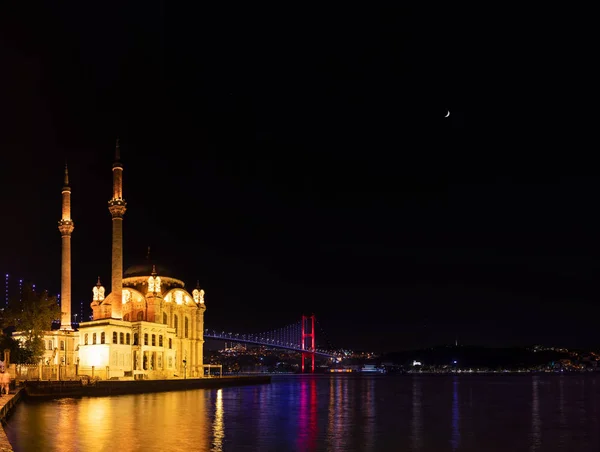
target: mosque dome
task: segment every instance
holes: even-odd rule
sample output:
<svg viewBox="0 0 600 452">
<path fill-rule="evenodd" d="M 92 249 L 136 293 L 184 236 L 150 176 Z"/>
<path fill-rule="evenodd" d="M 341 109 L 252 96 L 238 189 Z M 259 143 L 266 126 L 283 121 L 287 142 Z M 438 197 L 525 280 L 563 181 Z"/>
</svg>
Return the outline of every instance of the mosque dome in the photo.
<svg viewBox="0 0 600 452">
<path fill-rule="evenodd" d="M 131 266 L 126 269 L 123 276 L 124 278 L 144 276 L 148 277 L 152 275 L 154 267 L 158 276 L 165 277 L 176 277 L 167 267 L 155 263 L 151 261 L 145 261 L 145 262 L 137 264 Z"/>
</svg>

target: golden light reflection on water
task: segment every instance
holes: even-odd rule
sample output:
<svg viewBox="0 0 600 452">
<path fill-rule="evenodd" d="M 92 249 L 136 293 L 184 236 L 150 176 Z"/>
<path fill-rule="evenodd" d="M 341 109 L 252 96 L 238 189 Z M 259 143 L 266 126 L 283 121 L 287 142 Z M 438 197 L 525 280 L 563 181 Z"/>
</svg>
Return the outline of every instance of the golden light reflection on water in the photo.
<svg viewBox="0 0 600 452">
<path fill-rule="evenodd" d="M 77 424 L 77 405 L 75 399 L 68 398 L 64 399 L 61 399 L 56 402 L 59 406 L 56 412 L 56 420 L 55 418 L 57 435 L 56 441 L 66 447 L 72 442 L 74 428 Z"/>
<path fill-rule="evenodd" d="M 213 442 L 211 451 L 216 452 L 221 452 L 223 449 L 223 442 L 225 434 L 224 431 L 224 421 L 223 417 L 224 413 L 223 404 L 223 394 L 222 389 L 218 389 L 216 394 L 215 413 L 215 418 L 213 424 Z"/>
<path fill-rule="evenodd" d="M 61 425 L 70 424 L 69 428 L 52 429 L 54 437 L 58 443 L 67 444 L 73 447 L 49 449 L 54 450 L 108 451 L 112 452 L 116 450 L 129 451 L 184 450 L 205 452 L 210 450 L 210 432 L 207 427 L 207 406 L 209 402 L 206 390 L 196 390 L 108 397 L 84 398 L 73 404 L 73 410 L 60 409 L 58 421 Z M 149 425 L 152 430 L 152 436 L 147 436 Z M 222 401 L 220 413 L 222 423 Z M 172 432 L 179 432 L 176 437 Z"/>
<path fill-rule="evenodd" d="M 333 451 L 347 451 L 350 439 L 347 430 L 348 425 L 351 423 L 348 406 L 349 401 L 348 396 L 348 391 L 346 378 L 334 376 L 330 380 L 330 396 L 328 410 L 327 441 L 328 445 L 328 450 Z"/>
<path fill-rule="evenodd" d="M 109 450 L 114 440 L 110 424 L 112 424 L 114 415 L 111 411 L 111 399 L 107 397 L 100 397 L 98 398 L 86 398 L 83 403 L 78 406 L 77 419 L 77 430 L 82 431 L 87 431 L 88 433 L 85 437 L 84 447 L 102 451 Z"/>
</svg>

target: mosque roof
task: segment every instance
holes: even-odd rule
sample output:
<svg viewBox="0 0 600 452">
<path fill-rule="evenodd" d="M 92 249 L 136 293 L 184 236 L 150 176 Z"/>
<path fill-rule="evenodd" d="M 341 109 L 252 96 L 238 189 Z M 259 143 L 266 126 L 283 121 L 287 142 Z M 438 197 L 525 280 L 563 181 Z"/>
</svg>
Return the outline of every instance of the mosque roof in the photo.
<svg viewBox="0 0 600 452">
<path fill-rule="evenodd" d="M 155 266 L 156 272 L 158 276 L 169 277 L 176 277 L 172 273 L 168 268 L 164 266 L 151 261 L 146 260 L 142 263 L 135 264 L 127 268 L 124 273 L 124 278 L 142 276 L 151 276 L 153 271 L 153 266 Z"/>
</svg>

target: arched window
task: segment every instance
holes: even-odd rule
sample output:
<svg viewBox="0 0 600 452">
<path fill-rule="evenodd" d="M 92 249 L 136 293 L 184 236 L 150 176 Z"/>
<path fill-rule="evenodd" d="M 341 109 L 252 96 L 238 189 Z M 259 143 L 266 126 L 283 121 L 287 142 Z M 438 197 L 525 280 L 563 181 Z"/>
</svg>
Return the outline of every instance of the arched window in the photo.
<svg viewBox="0 0 600 452">
<path fill-rule="evenodd" d="M 148 335 L 146 332 L 144 335 L 144 345 L 148 345 Z"/>
<path fill-rule="evenodd" d="M 92 344 L 95 345 L 96 343 L 97 337 L 97 333 L 93 333 L 92 340 Z"/>
<path fill-rule="evenodd" d="M 104 344 L 105 342 L 105 332 L 101 332 L 101 342 L 99 343 Z"/>
<path fill-rule="evenodd" d="M 138 333 L 134 333 L 133 340 L 133 345 L 138 345 Z"/>
<path fill-rule="evenodd" d="M 137 314 L 137 320 L 139 321 L 143 320 L 143 311 L 139 311 Z"/>
<path fill-rule="evenodd" d="M 152 346 L 156 346 L 156 335 L 154 334 L 152 334 Z"/>
<path fill-rule="evenodd" d="M 127 314 L 125 314 L 123 320 L 125 321 L 129 321 L 129 317 L 130 317 L 129 313 Z"/>
<path fill-rule="evenodd" d="M 173 317 L 173 327 L 175 328 L 175 332 L 177 336 L 178 330 L 178 317 L 179 316 L 175 315 Z"/>
<path fill-rule="evenodd" d="M 189 324 L 188 319 L 186 316 L 184 319 L 184 337 L 187 338 L 188 338 L 189 330 Z"/>
<path fill-rule="evenodd" d="M 168 324 L 168 318 L 166 313 L 163 313 L 163 324 Z"/>
<path fill-rule="evenodd" d="M 60 343 L 60 350 L 63 351 L 65 350 L 65 341 L 61 340 Z"/>
<path fill-rule="evenodd" d="M 120 334 L 120 342 L 118 343 L 123 344 L 125 343 L 124 338 L 124 334 L 122 331 Z"/>
<path fill-rule="evenodd" d="M 159 347 L 163 347 L 163 336 L 161 335 L 159 335 Z"/>
<path fill-rule="evenodd" d="M 53 345 L 51 340 L 49 340 L 48 343 L 48 350 L 52 350 L 53 347 L 51 346 Z"/>
<path fill-rule="evenodd" d="M 84 338 L 84 345 L 88 345 L 88 333 L 85 333 Z"/>
<path fill-rule="evenodd" d="M 115 332 L 117 331 L 113 332 L 113 337 L 112 342 L 116 344 L 117 342 L 117 332 Z"/>
<path fill-rule="evenodd" d="M 130 333 L 127 333 L 126 336 L 126 344 L 129 345 L 130 345 Z"/>
</svg>

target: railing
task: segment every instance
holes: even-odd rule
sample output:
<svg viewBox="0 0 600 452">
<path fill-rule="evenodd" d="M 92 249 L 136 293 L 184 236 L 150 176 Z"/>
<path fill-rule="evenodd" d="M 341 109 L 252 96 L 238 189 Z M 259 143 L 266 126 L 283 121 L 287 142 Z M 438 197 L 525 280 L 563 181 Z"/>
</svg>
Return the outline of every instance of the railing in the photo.
<svg viewBox="0 0 600 452">
<path fill-rule="evenodd" d="M 10 374 L 14 379 L 19 381 L 30 380 L 79 380 L 77 365 L 53 365 L 19 364 L 14 365 L 14 375 Z"/>
<path fill-rule="evenodd" d="M 216 377 L 221 378 L 223 375 L 222 365 L 208 364 L 204 364 L 206 365 L 202 365 L 202 368 L 204 377 Z M 212 369 L 218 370 L 217 371 L 215 376 L 215 372 L 212 372 Z"/>
<path fill-rule="evenodd" d="M 121 373 L 113 370 L 112 374 L 109 366 L 99 367 L 86 367 L 75 365 L 70 365 L 12 364 L 7 368 L 11 378 L 17 381 L 26 381 L 37 380 L 50 381 L 81 380 L 85 383 L 92 382 L 99 380 L 107 380 L 116 375 Z M 178 378 L 220 377 L 223 376 L 222 365 L 210 364 L 204 364 L 190 367 L 184 372 L 180 374 L 176 374 Z M 149 371 L 130 371 L 132 377 L 136 376 L 140 379 L 148 379 Z M 165 371 L 161 373 L 162 378 L 169 379 L 172 372 L 177 372 L 177 369 L 169 369 L 169 373 Z"/>
</svg>

